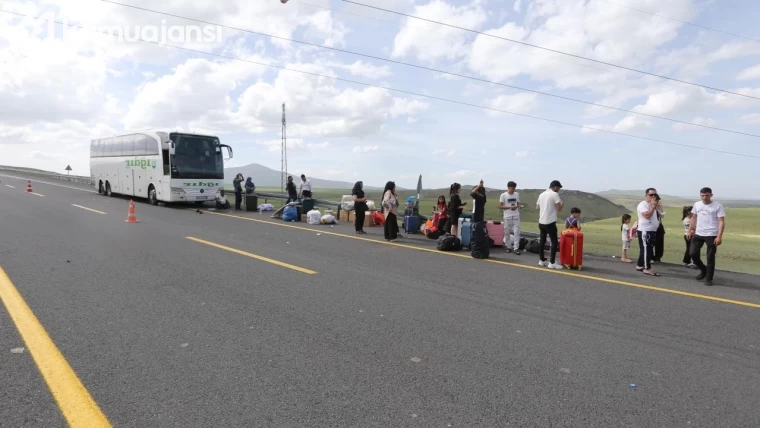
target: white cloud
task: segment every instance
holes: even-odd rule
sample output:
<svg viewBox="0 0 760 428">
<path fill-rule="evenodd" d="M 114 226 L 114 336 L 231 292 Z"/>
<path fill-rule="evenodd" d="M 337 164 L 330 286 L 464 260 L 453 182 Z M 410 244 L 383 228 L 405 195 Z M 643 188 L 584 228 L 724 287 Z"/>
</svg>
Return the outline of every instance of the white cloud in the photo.
<svg viewBox="0 0 760 428">
<path fill-rule="evenodd" d="M 744 123 L 745 124 L 760 124 L 760 113 L 753 113 L 744 115 L 740 118 L 740 122 Z"/>
<path fill-rule="evenodd" d="M 333 63 L 325 64 L 330 67 L 339 68 L 347 70 L 353 75 L 375 80 L 389 77 L 393 74 L 388 66 L 380 66 L 358 60 L 351 64 Z"/>
<path fill-rule="evenodd" d="M 699 125 L 713 126 L 713 127 L 717 125 L 717 121 L 711 118 L 697 117 L 690 122 Z M 680 131 L 693 131 L 701 129 L 700 127 L 690 125 L 681 123 L 677 123 L 673 125 L 673 129 Z"/>
<path fill-rule="evenodd" d="M 456 153 L 456 149 L 454 148 L 438 148 L 433 151 L 432 155 L 435 156 L 443 155 L 449 157 L 453 157 Z"/>
<path fill-rule="evenodd" d="M 737 76 L 737 80 L 760 80 L 760 64 L 755 66 L 748 68 L 744 70 Z"/>
<path fill-rule="evenodd" d="M 297 138 L 288 138 L 287 145 L 288 153 L 309 152 L 322 150 L 327 148 L 331 145 L 329 142 L 315 143 L 306 143 L 303 139 Z M 270 140 L 259 141 L 255 144 L 268 147 L 268 151 L 271 152 L 280 153 L 282 149 L 282 139 L 272 139 Z"/>
<path fill-rule="evenodd" d="M 512 95 L 501 95 L 493 99 L 487 103 L 489 107 L 500 110 L 508 111 L 516 113 L 527 113 L 538 107 L 539 103 L 538 98 L 538 94 L 532 93 L 525 92 Z M 486 110 L 487 115 L 501 117 L 507 115 L 506 113 L 497 112 L 492 110 Z"/>
<path fill-rule="evenodd" d="M 430 107 L 430 103 L 423 102 L 415 99 L 395 98 L 393 100 L 393 105 L 390 111 L 391 117 L 397 117 L 403 115 L 412 116 L 426 110 Z"/>
<path fill-rule="evenodd" d="M 272 83 L 259 81 L 245 90 L 238 100 L 239 107 L 235 114 L 235 122 L 251 130 L 256 130 L 258 125 L 279 123 L 281 118 L 280 104 L 285 101 L 289 119 L 288 124 L 289 132 L 300 136 L 361 137 L 378 134 L 382 130 L 388 116 L 410 115 L 421 110 L 423 102 L 392 97 L 388 90 L 372 87 L 361 89 L 344 89 L 337 87 L 334 79 L 309 75 L 293 71 L 281 70 Z M 314 64 L 291 64 L 287 68 L 329 76 L 334 74 L 330 69 Z"/>
<path fill-rule="evenodd" d="M 474 171 L 468 170 L 459 170 L 446 174 L 447 177 L 460 179 L 465 178 L 472 177 L 476 174 Z"/>
<path fill-rule="evenodd" d="M 353 154 L 354 153 L 362 153 L 373 152 L 378 151 L 379 147 L 378 145 L 374 145 L 372 146 L 357 146 L 352 149 Z"/>
<path fill-rule="evenodd" d="M 521 11 L 522 0 L 516 0 L 513 5 L 513 9 L 515 12 L 520 13 Z"/>
<path fill-rule="evenodd" d="M 534 154 L 534 152 L 530 151 L 519 151 L 515 152 L 515 157 L 522 158 L 530 156 Z"/>
<path fill-rule="evenodd" d="M 408 55 L 414 55 L 418 59 L 424 61 L 432 61 L 439 58 L 446 58 L 452 60 L 466 55 L 469 49 L 469 39 L 468 34 L 460 30 L 444 26 L 429 24 L 427 31 L 416 25 L 420 22 L 406 17 L 403 27 L 395 37 L 392 53 L 393 57 L 402 57 Z M 424 5 L 417 5 L 411 14 L 417 16 L 466 28 L 477 29 L 487 20 L 487 14 L 480 6 L 477 1 L 471 4 L 458 7 L 441 0 L 433 0 Z"/>
</svg>

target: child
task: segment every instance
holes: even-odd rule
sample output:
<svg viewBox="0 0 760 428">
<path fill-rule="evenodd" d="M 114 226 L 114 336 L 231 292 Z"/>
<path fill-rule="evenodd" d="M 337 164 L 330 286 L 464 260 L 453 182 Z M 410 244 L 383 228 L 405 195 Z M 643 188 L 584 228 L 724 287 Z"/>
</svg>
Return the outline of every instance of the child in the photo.
<svg viewBox="0 0 760 428">
<path fill-rule="evenodd" d="M 579 218 L 581 214 L 581 210 L 577 207 L 571 208 L 571 216 L 566 219 L 565 226 L 566 229 L 575 229 L 579 232 L 581 229 Z"/>
<path fill-rule="evenodd" d="M 630 248 L 631 240 L 629 224 L 632 217 L 628 214 L 624 214 L 621 219 L 622 224 L 621 227 L 623 246 L 622 255 L 621 260 L 626 263 L 631 263 L 633 260 L 629 258 L 627 253 L 629 248 Z"/>
<path fill-rule="evenodd" d="M 686 247 L 684 256 L 683 261 L 684 266 L 689 268 L 696 269 L 697 267 L 693 262 L 690 253 L 690 246 L 691 242 L 687 235 L 688 235 L 690 224 L 690 220 L 693 215 L 691 206 L 683 206 L 682 218 L 684 230 L 684 238 Z"/>
</svg>

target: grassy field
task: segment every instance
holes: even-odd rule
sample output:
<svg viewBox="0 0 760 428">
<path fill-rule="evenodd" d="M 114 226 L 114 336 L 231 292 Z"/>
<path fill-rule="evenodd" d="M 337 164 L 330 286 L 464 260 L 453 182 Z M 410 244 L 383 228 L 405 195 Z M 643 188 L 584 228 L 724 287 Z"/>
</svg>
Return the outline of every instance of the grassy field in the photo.
<svg viewBox="0 0 760 428">
<path fill-rule="evenodd" d="M 745 273 L 760 274 L 760 224 L 757 220 L 760 216 L 760 208 L 726 208 L 726 228 L 722 245 L 718 249 L 716 264 L 719 269 Z M 622 244 L 620 228 L 621 224 L 620 219 L 615 218 L 583 224 L 584 240 L 585 251 L 599 254 L 620 256 Z M 664 254 L 663 261 L 669 263 L 681 263 L 685 248 L 680 210 L 666 210 L 665 225 L 666 229 Z M 632 241 L 632 248 L 629 252 L 629 256 L 635 259 L 638 255 L 638 244 Z M 632 222 L 637 219 L 633 216 Z"/>
</svg>

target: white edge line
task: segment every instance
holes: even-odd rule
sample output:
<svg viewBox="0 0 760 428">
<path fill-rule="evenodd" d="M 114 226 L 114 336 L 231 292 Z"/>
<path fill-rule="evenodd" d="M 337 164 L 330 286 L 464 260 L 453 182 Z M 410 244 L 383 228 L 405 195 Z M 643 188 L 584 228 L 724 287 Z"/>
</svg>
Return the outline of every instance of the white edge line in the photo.
<svg viewBox="0 0 760 428">
<path fill-rule="evenodd" d="M 21 180 L 27 180 L 32 182 L 44 184 L 69 189 L 98 194 L 95 190 L 91 190 L 62 185 L 60 184 L 53 183 L 31 179 L 13 176 L 8 175 L 0 174 L 0 176 L 5 177 Z"/>
</svg>

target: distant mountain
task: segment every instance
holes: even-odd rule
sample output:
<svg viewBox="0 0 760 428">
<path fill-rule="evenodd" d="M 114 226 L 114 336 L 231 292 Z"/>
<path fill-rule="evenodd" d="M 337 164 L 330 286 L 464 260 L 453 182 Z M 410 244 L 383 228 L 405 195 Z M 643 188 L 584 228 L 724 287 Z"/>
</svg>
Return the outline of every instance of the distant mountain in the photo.
<svg viewBox="0 0 760 428">
<path fill-rule="evenodd" d="M 281 188 L 281 172 L 272 169 L 259 164 L 253 163 L 246 166 L 225 168 L 225 183 L 231 185 L 233 180 L 237 173 L 242 173 L 244 177 L 251 177 L 257 188 Z M 312 185 L 316 189 L 338 189 L 349 190 L 353 188 L 355 182 L 350 182 L 329 180 L 312 177 L 306 177 L 311 181 Z M 300 174 L 291 174 L 297 186 L 300 181 Z M 380 188 L 365 185 L 365 189 L 372 190 Z"/>
</svg>

